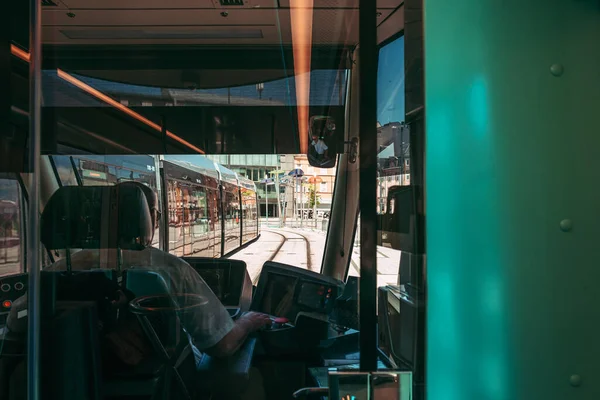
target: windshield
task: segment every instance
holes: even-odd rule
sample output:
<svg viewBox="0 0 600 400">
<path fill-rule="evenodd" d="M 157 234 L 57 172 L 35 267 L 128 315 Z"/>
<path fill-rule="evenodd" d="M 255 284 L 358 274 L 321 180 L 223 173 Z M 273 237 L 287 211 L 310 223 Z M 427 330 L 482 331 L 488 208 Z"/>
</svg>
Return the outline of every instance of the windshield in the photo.
<svg viewBox="0 0 600 400">
<path fill-rule="evenodd" d="M 139 182 L 153 189 L 160 199 L 163 212 L 162 227 L 156 228 L 152 245 L 179 257 L 225 257 L 245 261 L 252 279 L 255 284 L 266 261 L 276 261 L 320 272 L 336 179 L 335 170 L 316 168 L 309 165 L 306 155 L 299 154 L 261 155 L 87 155 L 53 155 L 48 157 L 54 166 L 57 179 L 62 186 L 79 186 L 113 185 L 129 181 Z"/>
</svg>

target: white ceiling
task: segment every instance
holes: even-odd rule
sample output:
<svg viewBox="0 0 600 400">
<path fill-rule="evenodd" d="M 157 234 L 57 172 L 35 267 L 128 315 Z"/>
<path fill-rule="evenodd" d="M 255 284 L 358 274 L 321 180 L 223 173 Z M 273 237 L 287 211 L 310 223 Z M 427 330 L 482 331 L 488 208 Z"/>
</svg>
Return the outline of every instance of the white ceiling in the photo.
<svg viewBox="0 0 600 400">
<path fill-rule="evenodd" d="M 75 45 L 156 44 L 238 44 L 267 45 L 291 43 L 290 0 L 245 0 L 244 6 L 221 7 L 218 0 L 74 0 L 64 1 L 54 0 L 58 7 L 44 7 L 42 22 L 43 26 L 43 40 L 45 44 Z M 313 21 L 313 44 L 337 44 L 352 45 L 358 41 L 358 0 L 314 0 Z M 394 11 L 402 4 L 403 0 L 378 0 L 378 23 L 383 31 L 383 22 L 394 20 L 394 24 L 386 23 L 386 31 L 402 29 L 403 18 L 398 18 L 402 10 Z"/>
</svg>

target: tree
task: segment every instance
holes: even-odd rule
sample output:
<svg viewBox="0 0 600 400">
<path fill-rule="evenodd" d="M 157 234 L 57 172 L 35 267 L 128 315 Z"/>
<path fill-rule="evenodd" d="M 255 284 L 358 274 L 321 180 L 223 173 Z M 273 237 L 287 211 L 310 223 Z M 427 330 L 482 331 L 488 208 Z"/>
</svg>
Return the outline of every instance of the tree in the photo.
<svg viewBox="0 0 600 400">
<path fill-rule="evenodd" d="M 309 194 L 308 205 L 311 210 L 315 205 L 315 203 L 317 207 L 321 202 L 321 198 L 316 192 L 314 185 L 309 186 Z"/>
</svg>

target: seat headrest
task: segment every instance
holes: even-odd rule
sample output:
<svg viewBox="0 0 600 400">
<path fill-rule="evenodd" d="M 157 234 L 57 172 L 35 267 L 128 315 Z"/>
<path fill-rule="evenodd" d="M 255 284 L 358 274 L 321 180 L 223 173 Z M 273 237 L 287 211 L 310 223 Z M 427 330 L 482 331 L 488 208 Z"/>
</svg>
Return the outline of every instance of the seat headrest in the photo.
<svg viewBox="0 0 600 400">
<path fill-rule="evenodd" d="M 153 232 L 152 223 L 147 201 L 143 192 L 140 188 L 133 186 L 65 186 L 56 191 L 46 205 L 41 217 L 41 241 L 49 250 L 70 248 L 87 249 L 108 249 L 115 248 L 140 250 L 147 246 L 151 243 Z"/>
</svg>

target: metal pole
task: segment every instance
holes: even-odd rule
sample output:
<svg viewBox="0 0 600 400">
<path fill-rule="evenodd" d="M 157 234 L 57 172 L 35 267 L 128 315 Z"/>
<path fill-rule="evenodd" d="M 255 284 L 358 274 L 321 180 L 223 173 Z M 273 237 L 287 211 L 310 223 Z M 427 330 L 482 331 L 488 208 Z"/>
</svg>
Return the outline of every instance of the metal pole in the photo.
<svg viewBox="0 0 600 400">
<path fill-rule="evenodd" d="M 41 115 L 41 64 L 42 60 L 41 47 L 41 0 L 30 0 L 30 31 L 29 98 L 29 163 L 31 176 L 28 199 L 27 250 L 28 292 L 28 322 L 27 345 L 27 399 L 32 400 L 38 400 L 40 396 L 40 323 L 40 304 L 40 260 L 38 247 L 40 242 L 39 225 L 39 196 L 41 141 L 40 125 Z"/>
<path fill-rule="evenodd" d="M 377 64 L 376 31 L 376 3 L 372 0 L 360 0 L 359 7 L 359 40 L 360 46 L 358 54 L 359 74 L 359 146 L 360 180 L 359 202 L 360 214 L 360 272 L 359 323 L 361 356 L 360 357 L 360 371 L 367 372 L 377 370 L 377 335 L 376 331 L 377 319 L 376 299 L 377 293 L 376 238 L 376 183 L 377 161 L 376 108 L 377 98 L 376 94 Z"/>
<path fill-rule="evenodd" d="M 265 177 L 265 197 L 266 217 L 266 221 L 265 225 L 268 226 L 268 206 L 267 189 L 267 185 L 268 183 Z"/>
<path fill-rule="evenodd" d="M 275 185 L 276 192 L 277 202 L 278 222 L 279 220 L 278 226 L 281 227 L 281 223 L 282 219 L 280 195 L 279 184 L 279 165 L 277 171 L 275 175 Z"/>
<path fill-rule="evenodd" d="M 301 219 L 301 229 L 303 226 L 304 214 L 304 210 L 303 191 L 302 178 L 299 179 L 300 185 L 300 193 Z"/>
<path fill-rule="evenodd" d="M 295 179 L 295 177 L 293 182 L 292 180 L 292 207 L 293 217 L 292 224 L 295 224 L 297 213 L 296 189 Z"/>
<path fill-rule="evenodd" d="M 313 219 L 315 222 L 315 230 L 316 228 L 316 224 L 317 220 L 316 215 L 316 203 L 317 199 L 316 182 L 316 173 L 314 177 L 313 190 Z"/>
</svg>

